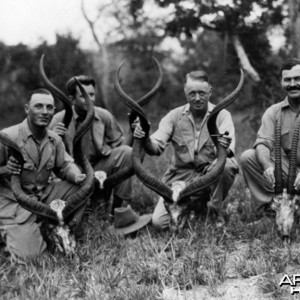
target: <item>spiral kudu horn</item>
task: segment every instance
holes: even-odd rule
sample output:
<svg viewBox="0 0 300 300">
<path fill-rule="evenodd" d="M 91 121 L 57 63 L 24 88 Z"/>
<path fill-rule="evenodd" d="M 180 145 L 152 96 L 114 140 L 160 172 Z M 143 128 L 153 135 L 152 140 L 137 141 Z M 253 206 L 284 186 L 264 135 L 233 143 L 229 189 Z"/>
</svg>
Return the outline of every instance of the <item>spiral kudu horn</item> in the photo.
<svg viewBox="0 0 300 300">
<path fill-rule="evenodd" d="M 172 202 L 172 190 L 164 183 L 149 173 L 144 168 L 141 163 L 142 158 L 142 154 L 145 144 L 145 138 L 143 139 L 134 139 L 132 156 L 133 166 L 136 174 L 142 183 L 154 191 L 161 196 L 167 201 Z M 128 95 L 124 92 L 120 84 L 119 79 L 119 73 L 122 65 L 120 65 L 117 72 L 116 81 L 115 85 L 118 92 L 124 104 L 129 108 L 139 117 L 141 125 L 147 136 L 149 132 L 150 126 L 146 116 L 143 110 L 140 105 L 136 102 Z M 155 86 L 155 89 L 159 89 L 162 81 L 162 71 L 160 66 L 159 69 L 159 77 Z M 158 61 L 154 60 L 158 66 L 159 65 Z"/>
<path fill-rule="evenodd" d="M 119 76 L 123 63 L 119 66 L 117 70 L 114 85 L 115 83 L 115 88 L 117 92 L 127 107 L 131 108 L 132 112 L 132 118 L 139 114 L 141 118 L 143 118 L 142 122 L 145 129 L 149 131 L 149 124 L 143 111 L 139 104 L 143 105 L 149 102 L 152 96 L 156 94 L 162 84 L 162 80 L 163 76 L 161 67 L 157 60 L 153 57 L 153 61 L 154 61 L 159 73 L 159 77 L 154 87 L 146 94 L 136 102 L 129 96 L 125 93 L 120 84 Z M 134 175 L 134 168 L 130 166 L 122 169 L 114 173 L 107 178 L 104 182 L 104 188 L 111 188 L 115 186 L 131 176 Z M 127 143 L 126 141 L 123 143 L 131 145 L 132 135 L 131 130 L 129 133 L 129 137 L 127 137 Z"/>
<path fill-rule="evenodd" d="M 69 125 L 71 121 L 73 115 L 72 104 L 71 100 L 57 87 L 50 81 L 45 72 L 44 67 L 44 55 L 42 55 L 40 61 L 39 67 L 40 73 L 44 82 L 46 86 L 50 91 L 53 94 L 54 98 L 59 100 L 63 102 L 65 113 L 63 121 L 65 127 L 68 128 Z"/>
<path fill-rule="evenodd" d="M 279 195 L 280 194 L 283 192 L 283 186 L 282 169 L 281 150 L 281 128 L 280 119 L 276 121 L 275 128 L 275 170 L 274 174 L 275 178 L 275 186 L 274 191 L 275 189 L 275 194 Z"/>
<path fill-rule="evenodd" d="M 291 150 L 289 160 L 289 169 L 287 181 L 287 193 L 291 195 L 295 195 L 296 191 L 294 187 L 294 183 L 296 178 L 297 166 L 296 160 L 297 158 L 297 151 L 299 139 L 300 125 L 300 118 L 298 117 L 294 128 L 291 146 Z"/>
<path fill-rule="evenodd" d="M 79 81 L 74 77 L 77 84 L 86 102 L 87 106 L 87 112 L 86 117 L 79 127 L 76 133 L 74 140 L 74 154 L 75 162 L 82 167 L 83 170 L 86 175 L 86 178 L 80 189 L 69 197 L 66 199 L 67 204 L 63 210 L 62 214 L 65 221 L 67 223 L 75 211 L 80 207 L 86 202 L 93 191 L 94 185 L 94 173 L 93 169 L 84 152 L 83 137 L 91 127 L 93 122 L 94 116 L 94 107 L 92 101 Z"/>
</svg>

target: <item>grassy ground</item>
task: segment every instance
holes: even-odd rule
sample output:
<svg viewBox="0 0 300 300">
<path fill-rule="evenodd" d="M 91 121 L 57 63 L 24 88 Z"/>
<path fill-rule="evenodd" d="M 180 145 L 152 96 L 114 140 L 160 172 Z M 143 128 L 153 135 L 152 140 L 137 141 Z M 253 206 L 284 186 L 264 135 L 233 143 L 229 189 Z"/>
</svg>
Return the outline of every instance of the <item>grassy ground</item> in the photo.
<svg viewBox="0 0 300 300">
<path fill-rule="evenodd" d="M 193 230 L 188 225 L 180 235 L 175 236 L 168 232 L 157 232 L 150 226 L 139 231 L 135 236 L 121 237 L 110 235 L 106 230 L 109 225 L 100 211 L 85 215 L 81 230 L 78 234 L 79 239 L 76 258 L 64 257 L 58 254 L 47 254 L 42 258 L 25 266 L 13 265 L 2 250 L 0 257 L 0 299 L 110 299 L 121 300 L 169 299 L 164 292 L 173 287 L 189 291 L 198 286 L 206 286 L 209 296 L 186 298 L 181 299 L 239 299 L 237 298 L 224 298 L 217 287 L 228 282 L 228 278 L 237 277 L 241 279 L 257 278 L 256 284 L 262 298 L 243 298 L 247 299 L 290 299 L 286 290 L 281 289 L 278 285 L 283 273 L 289 268 L 298 268 L 300 255 L 299 237 L 294 237 L 293 244 L 285 245 L 277 235 L 273 224 L 260 228 L 250 227 L 246 224 L 252 218 L 251 203 L 241 175 L 238 175 L 225 204 L 235 208 L 233 214 L 227 218 L 227 225 L 221 229 L 216 229 L 211 221 L 203 217 L 195 226 Z M 134 178 L 134 199 L 132 206 L 141 214 L 153 211 L 157 196 L 144 187 Z M 238 156 L 243 149 L 250 147 L 254 140 L 254 136 L 245 117 L 237 116 L 234 121 L 238 123 L 237 130 L 238 144 Z M 155 175 L 160 176 L 168 166 L 167 155 L 159 158 L 146 158 L 144 165 Z"/>
</svg>

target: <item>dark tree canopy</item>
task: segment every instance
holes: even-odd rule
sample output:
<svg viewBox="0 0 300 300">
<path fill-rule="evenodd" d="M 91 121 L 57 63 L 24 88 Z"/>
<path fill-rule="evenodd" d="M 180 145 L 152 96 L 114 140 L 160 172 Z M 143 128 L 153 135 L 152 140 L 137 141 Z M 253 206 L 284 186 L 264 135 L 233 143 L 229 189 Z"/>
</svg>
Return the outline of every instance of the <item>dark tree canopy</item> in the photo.
<svg viewBox="0 0 300 300">
<path fill-rule="evenodd" d="M 64 89 L 65 82 L 68 78 L 77 74 L 91 72 L 91 67 L 88 56 L 79 48 L 78 41 L 69 35 L 65 36 L 56 35 L 56 44 L 49 45 L 45 42 L 33 49 L 25 45 L 21 44 L 14 46 L 6 46 L 4 43 L 0 44 L 0 104 L 4 109 L 1 110 L 4 116 L 6 111 L 12 116 L 8 119 L 2 119 L 1 127 L 5 127 L 21 120 L 24 116 L 24 111 L 23 107 L 26 99 L 29 92 L 37 88 L 44 86 L 43 82 L 39 73 L 39 61 L 42 54 L 45 54 L 45 66 L 46 72 L 49 77 L 59 88 Z M 57 103 L 58 107 L 62 104 Z"/>
</svg>

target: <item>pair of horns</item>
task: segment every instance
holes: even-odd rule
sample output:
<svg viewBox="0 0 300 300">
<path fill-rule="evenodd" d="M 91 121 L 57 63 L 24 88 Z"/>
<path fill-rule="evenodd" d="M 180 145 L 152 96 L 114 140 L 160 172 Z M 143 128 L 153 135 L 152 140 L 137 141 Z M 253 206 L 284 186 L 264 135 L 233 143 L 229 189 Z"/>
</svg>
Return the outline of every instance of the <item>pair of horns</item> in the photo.
<svg viewBox="0 0 300 300">
<path fill-rule="evenodd" d="M 214 168 L 209 172 L 199 178 L 192 183 L 187 185 L 180 193 L 176 203 L 179 203 L 185 201 L 192 195 L 208 187 L 218 179 L 224 168 L 226 161 L 226 150 L 220 145 L 215 137 L 219 132 L 216 123 L 217 116 L 221 110 L 225 108 L 238 98 L 238 96 L 242 88 L 244 81 L 244 74 L 241 69 L 240 81 L 237 87 L 229 96 L 224 99 L 214 108 L 209 117 L 207 124 L 209 133 L 212 137 L 214 143 L 217 149 L 217 162 Z M 137 176 L 143 184 L 164 198 L 165 201 L 169 202 L 173 202 L 172 195 L 173 193 L 169 186 L 149 173 L 141 164 L 141 155 L 145 145 L 145 139 L 135 139 L 133 145 L 133 152 L 132 157 L 134 169 Z M 116 89 L 120 96 L 124 104 L 137 114 L 140 120 L 142 128 L 147 132 L 149 129 L 149 123 L 145 114 L 141 106 L 125 93 L 120 84 L 119 75 L 122 64 L 118 69 L 116 77 Z M 155 86 L 158 90 L 162 81 L 160 76 Z M 157 60 L 154 59 L 155 64 L 158 66 L 158 70 L 162 70 Z"/>
</svg>

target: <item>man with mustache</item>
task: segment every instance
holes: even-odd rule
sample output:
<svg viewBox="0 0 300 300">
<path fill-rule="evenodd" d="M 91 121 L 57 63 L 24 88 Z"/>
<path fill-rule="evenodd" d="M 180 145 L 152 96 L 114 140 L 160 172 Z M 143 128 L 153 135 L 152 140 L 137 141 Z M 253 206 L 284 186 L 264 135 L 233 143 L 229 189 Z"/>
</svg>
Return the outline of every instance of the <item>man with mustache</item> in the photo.
<svg viewBox="0 0 300 300">
<path fill-rule="evenodd" d="M 282 166 L 283 180 L 286 180 L 289 166 L 289 155 L 291 148 L 291 143 L 294 125 L 299 117 L 300 109 L 300 60 L 295 58 L 289 58 L 283 62 L 280 73 L 281 79 L 281 87 L 287 94 L 286 98 L 282 101 L 273 105 L 267 109 L 262 118 L 262 124 L 257 134 L 257 138 L 252 149 L 246 150 L 241 157 L 241 165 L 246 183 L 251 193 L 252 199 L 254 203 L 254 208 L 259 216 L 270 213 L 270 202 L 274 194 L 275 177 L 274 174 L 274 155 L 275 127 L 276 121 L 281 119 L 281 136 L 282 158 Z M 298 171 L 294 184 L 295 189 L 300 191 L 300 174 Z M 298 153 L 297 160 L 298 169 L 300 165 L 300 156 Z"/>
</svg>

